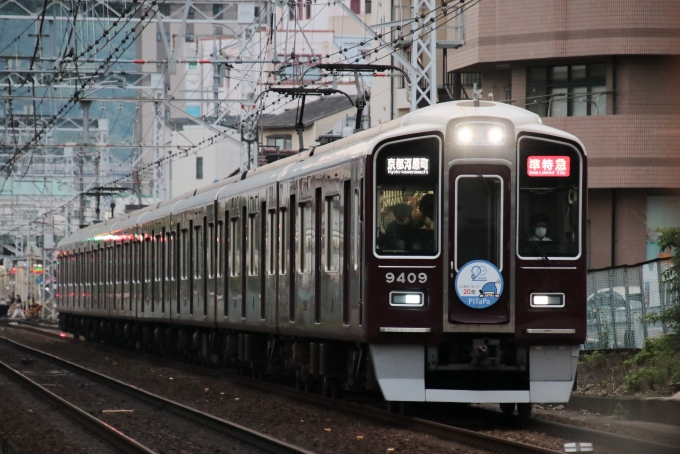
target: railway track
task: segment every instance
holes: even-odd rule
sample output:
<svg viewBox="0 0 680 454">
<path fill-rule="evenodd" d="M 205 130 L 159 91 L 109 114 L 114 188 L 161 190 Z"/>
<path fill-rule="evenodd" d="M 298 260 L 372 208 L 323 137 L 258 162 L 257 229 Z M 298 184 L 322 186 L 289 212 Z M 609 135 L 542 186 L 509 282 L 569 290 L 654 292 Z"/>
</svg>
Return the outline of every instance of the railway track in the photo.
<svg viewBox="0 0 680 454">
<path fill-rule="evenodd" d="M 245 378 L 232 374 L 160 359 L 149 356 L 143 357 L 152 363 L 214 378 L 227 375 L 230 381 L 265 392 L 280 395 L 285 395 L 300 401 L 366 417 L 392 425 L 426 433 L 476 448 L 494 452 L 523 453 L 552 453 L 556 451 L 490 436 L 455 426 L 455 421 L 446 421 L 446 419 L 425 417 L 411 417 L 391 412 L 372 406 L 324 397 L 317 394 L 300 391 L 293 388 Z M 511 427 L 525 429 L 547 434 L 566 440 L 574 440 L 590 442 L 598 449 L 607 449 L 613 452 L 649 453 L 653 454 L 680 453 L 680 448 L 610 433 L 533 418 L 520 422 L 516 419 L 510 419 L 498 412 L 481 409 L 469 409 L 481 419 L 491 421 L 505 428 Z M 140 359 L 140 355 L 99 344 L 89 344 L 98 349 L 130 358 Z M 54 334 L 40 331 L 46 336 Z"/>
<path fill-rule="evenodd" d="M 249 453 L 310 454 L 309 451 L 230 422 L 193 409 L 178 403 L 137 388 L 52 355 L 9 340 L 4 339 L 0 349 L 3 358 L 12 357 L 10 348 L 32 356 L 21 360 L 26 364 L 26 369 L 33 369 L 33 359 L 51 362 L 59 367 L 73 372 L 76 377 L 85 377 L 89 383 L 69 377 L 69 380 L 81 389 L 87 389 L 86 396 L 97 396 L 92 398 L 111 397 L 110 401 L 115 400 L 124 401 L 126 408 L 137 407 L 131 410 L 105 410 L 101 412 L 139 412 L 143 421 L 162 421 L 167 428 L 191 426 L 186 432 L 191 432 L 199 442 L 202 436 L 209 445 L 222 446 L 235 440 L 244 445 L 238 452 Z M 144 435 L 137 434 L 134 439 L 107 423 L 94 417 L 87 411 L 71 403 L 27 377 L 27 370 L 22 373 L 5 363 L 0 362 L 2 372 L 29 387 L 43 399 L 48 399 L 54 407 L 89 433 L 93 434 L 116 451 L 127 453 L 152 453 L 156 451 L 136 441 Z M 93 390 L 92 383 L 109 389 L 105 391 Z M 69 393 L 63 381 L 58 385 L 62 393 Z M 127 398 L 121 399 L 110 395 L 110 389 L 116 394 L 123 394 Z M 201 446 L 189 438 L 186 443 L 193 443 L 192 447 Z M 162 446 L 163 440 L 155 440 L 154 446 Z M 147 424 L 142 423 L 142 427 L 149 428 Z M 209 431 L 213 436 L 204 434 Z M 18 358 L 14 355 L 15 363 Z"/>
</svg>

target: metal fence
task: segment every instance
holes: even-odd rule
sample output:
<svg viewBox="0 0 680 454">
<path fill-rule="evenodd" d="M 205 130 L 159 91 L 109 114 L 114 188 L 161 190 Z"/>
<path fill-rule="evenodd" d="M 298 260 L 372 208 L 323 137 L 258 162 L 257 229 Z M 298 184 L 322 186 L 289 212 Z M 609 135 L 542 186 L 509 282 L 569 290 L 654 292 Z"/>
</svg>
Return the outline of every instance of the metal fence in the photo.
<svg viewBox="0 0 680 454">
<path fill-rule="evenodd" d="M 670 268 L 671 262 L 667 259 L 658 259 L 635 265 L 610 268 L 589 272 L 587 281 L 588 289 L 587 312 L 587 337 L 584 350 L 605 349 L 628 349 L 641 348 L 646 338 L 657 338 L 667 332 L 668 327 L 661 323 L 648 323 L 641 316 L 652 313 L 658 313 L 674 303 L 669 284 L 664 282 L 664 272 Z"/>
</svg>

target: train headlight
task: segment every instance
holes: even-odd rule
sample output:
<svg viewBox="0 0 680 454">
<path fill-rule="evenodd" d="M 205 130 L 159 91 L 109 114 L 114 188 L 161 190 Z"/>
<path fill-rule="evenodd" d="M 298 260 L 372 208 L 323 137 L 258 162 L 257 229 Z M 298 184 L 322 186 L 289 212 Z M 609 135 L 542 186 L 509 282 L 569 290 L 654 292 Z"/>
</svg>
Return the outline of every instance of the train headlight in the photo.
<svg viewBox="0 0 680 454">
<path fill-rule="evenodd" d="M 455 133 L 456 143 L 460 145 L 494 146 L 501 145 L 505 142 L 506 134 L 504 125 L 499 123 L 485 122 L 470 122 L 466 123 L 457 124 Z"/>
<path fill-rule="evenodd" d="M 420 292 L 396 291 L 391 291 L 390 294 L 390 305 L 393 306 L 416 307 L 420 307 L 424 305 L 424 293 Z"/>
<path fill-rule="evenodd" d="M 487 130 L 487 137 L 490 142 L 494 144 L 500 144 L 503 142 L 504 138 L 504 132 L 502 128 L 498 127 L 493 127 Z"/>
<path fill-rule="evenodd" d="M 535 293 L 530 295 L 530 301 L 531 307 L 543 308 L 547 307 L 552 308 L 560 308 L 565 306 L 565 295 L 561 293 Z"/>
<path fill-rule="evenodd" d="M 458 128 L 457 135 L 457 139 L 459 143 L 467 144 L 472 142 L 475 136 L 475 132 L 473 128 L 468 126 Z"/>
</svg>

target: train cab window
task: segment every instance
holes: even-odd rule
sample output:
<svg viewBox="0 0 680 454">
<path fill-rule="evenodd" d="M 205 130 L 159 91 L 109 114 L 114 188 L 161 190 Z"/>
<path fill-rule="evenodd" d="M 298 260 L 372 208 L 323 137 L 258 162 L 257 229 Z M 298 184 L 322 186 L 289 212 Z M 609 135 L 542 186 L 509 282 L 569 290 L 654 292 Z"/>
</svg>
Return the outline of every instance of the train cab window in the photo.
<svg viewBox="0 0 680 454">
<path fill-rule="evenodd" d="M 455 257 L 456 271 L 472 260 L 486 260 L 502 270 L 502 243 L 503 181 L 501 177 L 494 175 L 483 175 L 461 175 L 456 179 L 455 200 L 456 211 L 455 222 Z"/>
<path fill-rule="evenodd" d="M 546 260 L 550 258 L 560 259 L 577 259 L 581 253 L 581 220 L 582 214 L 581 193 L 582 163 L 580 153 L 574 146 L 552 140 L 527 137 L 523 137 L 519 139 L 518 162 L 518 179 L 517 252 L 520 257 L 525 259 Z"/>
<path fill-rule="evenodd" d="M 376 152 L 375 163 L 375 211 L 376 222 L 375 235 L 375 250 L 377 255 L 386 256 L 437 256 L 439 249 L 438 240 L 440 222 L 439 218 L 440 154 L 441 143 L 438 137 L 428 137 L 401 141 L 385 145 Z"/>
</svg>

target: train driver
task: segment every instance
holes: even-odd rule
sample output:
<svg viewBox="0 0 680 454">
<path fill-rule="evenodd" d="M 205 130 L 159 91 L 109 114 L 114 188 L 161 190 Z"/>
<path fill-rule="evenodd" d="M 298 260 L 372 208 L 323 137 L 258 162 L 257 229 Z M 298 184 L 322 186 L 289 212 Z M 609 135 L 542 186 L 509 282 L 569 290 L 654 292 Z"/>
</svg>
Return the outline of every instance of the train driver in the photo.
<svg viewBox="0 0 680 454">
<path fill-rule="evenodd" d="M 385 231 L 385 242 L 383 246 L 385 249 L 400 250 L 406 250 L 410 249 L 410 244 L 414 230 L 415 230 L 411 220 L 412 207 L 405 203 L 400 203 L 391 207 L 391 210 L 396 218 L 388 224 Z"/>
<path fill-rule="evenodd" d="M 534 236 L 529 239 L 529 241 L 553 241 L 546 236 L 547 230 L 547 226 L 549 219 L 547 215 L 543 213 L 536 213 L 532 218 L 532 225 L 534 229 Z"/>
</svg>

